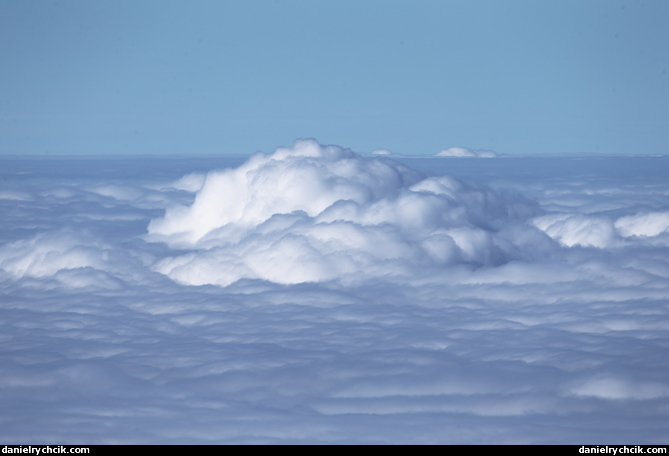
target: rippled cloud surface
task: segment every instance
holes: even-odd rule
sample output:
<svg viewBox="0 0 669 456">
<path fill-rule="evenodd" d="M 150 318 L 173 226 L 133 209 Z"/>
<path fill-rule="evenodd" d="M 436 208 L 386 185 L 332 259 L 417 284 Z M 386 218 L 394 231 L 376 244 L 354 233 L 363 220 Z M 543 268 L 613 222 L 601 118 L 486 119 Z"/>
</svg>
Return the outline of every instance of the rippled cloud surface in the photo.
<svg viewBox="0 0 669 456">
<path fill-rule="evenodd" d="M 543 158 L 478 157 L 452 153 L 437 158 L 392 160 L 385 156 L 362 157 L 346 149 L 306 140 L 268 155 L 258 154 L 250 158 L 61 158 L 3 158 L 0 174 L 0 438 L 9 443 L 664 443 L 669 422 L 669 159 L 665 157 Z"/>
</svg>

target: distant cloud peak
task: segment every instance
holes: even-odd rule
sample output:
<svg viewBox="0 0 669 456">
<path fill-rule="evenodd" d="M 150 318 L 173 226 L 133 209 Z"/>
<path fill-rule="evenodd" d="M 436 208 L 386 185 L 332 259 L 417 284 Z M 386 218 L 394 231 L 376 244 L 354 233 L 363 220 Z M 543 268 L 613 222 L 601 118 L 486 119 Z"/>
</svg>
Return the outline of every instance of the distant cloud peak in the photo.
<svg viewBox="0 0 669 456">
<path fill-rule="evenodd" d="M 472 149 L 461 147 L 451 147 L 441 151 L 434 156 L 439 157 L 460 157 L 483 158 L 493 158 L 498 156 L 498 154 L 491 150 L 480 150 Z"/>
</svg>

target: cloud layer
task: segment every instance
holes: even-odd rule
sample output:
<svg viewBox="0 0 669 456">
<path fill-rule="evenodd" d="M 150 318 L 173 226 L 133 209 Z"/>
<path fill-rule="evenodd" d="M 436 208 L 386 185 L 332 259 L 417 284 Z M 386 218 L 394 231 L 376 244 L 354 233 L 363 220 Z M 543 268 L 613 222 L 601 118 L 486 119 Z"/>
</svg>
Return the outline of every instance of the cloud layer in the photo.
<svg viewBox="0 0 669 456">
<path fill-rule="evenodd" d="M 7 159 L 0 169 L 0 400 L 0 438 L 9 443 L 567 443 L 667 443 L 669 387 L 666 357 L 669 329 L 669 184 L 666 180 L 669 163 L 664 157 L 647 158 L 446 160 L 436 159 L 393 161 L 383 157 L 363 158 L 345 149 L 304 141 L 269 155 L 200 159 Z"/>
</svg>

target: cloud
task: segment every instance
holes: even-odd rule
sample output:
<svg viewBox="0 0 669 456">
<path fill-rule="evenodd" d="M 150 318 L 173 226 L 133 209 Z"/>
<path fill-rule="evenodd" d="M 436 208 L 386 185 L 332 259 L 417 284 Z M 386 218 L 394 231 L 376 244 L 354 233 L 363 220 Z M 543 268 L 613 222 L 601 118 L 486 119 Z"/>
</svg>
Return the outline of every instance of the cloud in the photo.
<svg viewBox="0 0 669 456">
<path fill-rule="evenodd" d="M 191 173 L 184 176 L 177 181 L 169 184 L 168 187 L 162 187 L 165 188 L 172 188 L 189 192 L 196 192 L 200 190 L 204 184 L 206 176 L 206 174 L 202 173 Z"/>
<path fill-rule="evenodd" d="M 322 146 L 312 140 L 301 140 L 291 149 L 283 148 L 270 155 L 257 155 L 238 168 L 208 174 L 192 205 L 169 208 L 163 218 L 151 220 L 148 240 L 165 242 L 174 247 L 196 249 L 201 252 L 161 260 L 154 269 L 182 283 L 227 285 L 242 278 L 257 278 L 285 284 L 349 278 L 407 275 L 417 268 L 433 268 L 462 263 L 484 265 L 506 262 L 513 257 L 508 238 L 501 238 L 502 227 L 512 225 L 534 210 L 530 205 L 504 199 L 490 190 L 469 185 L 447 176 L 427 177 L 397 162 L 374 158 L 366 158 L 336 146 Z M 516 223 L 516 230 L 530 232 L 532 227 Z M 530 233 L 517 233 L 526 238 Z"/>
<path fill-rule="evenodd" d="M 499 155 L 493 151 L 489 150 L 479 150 L 471 149 L 460 147 L 452 147 L 441 151 L 436 154 L 435 153 L 435 157 L 458 157 L 462 158 L 465 157 L 469 158 L 473 157 L 478 158 L 493 158 Z"/>
<path fill-rule="evenodd" d="M 29 201 L 33 199 L 30 194 L 22 191 L 14 190 L 0 190 L 0 199 L 19 201 Z"/>
<path fill-rule="evenodd" d="M 605 399 L 624 400 L 641 400 L 656 399 L 669 396 L 669 384 L 665 384 L 657 382 L 637 382 L 611 375 L 600 374 L 576 383 L 570 388 L 570 393 L 575 395 L 596 397 Z"/>
<path fill-rule="evenodd" d="M 608 247 L 613 245 L 616 240 L 616 232 L 613 224 L 608 218 L 588 216 L 580 214 L 552 214 L 546 216 L 540 217 L 533 220 L 533 224 L 564 245 L 569 247 L 578 246 Z"/>
<path fill-rule="evenodd" d="M 641 213 L 613 219 L 604 215 L 591 215 L 568 213 L 557 213 L 541 216 L 532 220 L 532 224 L 566 247 L 580 246 L 603 248 L 619 247 L 632 244 L 643 244 L 649 241 L 653 244 L 661 243 L 666 245 L 668 238 L 661 236 L 669 231 L 669 213 L 663 212 L 656 212 L 652 213 Z"/>
<path fill-rule="evenodd" d="M 380 156 L 387 155 L 392 155 L 392 152 L 386 149 L 378 149 L 374 151 L 373 150 L 372 155 L 382 155 Z"/>
<path fill-rule="evenodd" d="M 652 212 L 648 213 L 641 213 L 622 217 L 615 221 L 615 227 L 622 236 L 627 237 L 635 236 L 654 237 L 669 231 L 669 212 Z"/>
<path fill-rule="evenodd" d="M 0 247 L 0 268 L 18 278 L 29 276 L 34 277 L 52 276 L 62 270 L 90 267 L 100 267 L 105 260 L 107 255 L 104 248 L 100 249 L 70 231 L 61 233 L 41 233 L 29 239 L 12 242 Z"/>
<path fill-rule="evenodd" d="M 247 161 L 218 157 L 191 159 L 100 158 L 24 160 L 15 158 L 2 163 L 4 179 L 0 183 L 0 214 L 0 436 L 5 442 L 162 443 L 561 443 L 666 444 L 669 403 L 668 369 L 664 361 L 669 333 L 669 247 L 666 161 L 661 157 L 611 158 L 518 158 L 495 161 L 494 168 L 485 160 L 406 159 L 407 166 L 382 156 L 363 158 L 345 149 L 307 141 Z"/>
</svg>

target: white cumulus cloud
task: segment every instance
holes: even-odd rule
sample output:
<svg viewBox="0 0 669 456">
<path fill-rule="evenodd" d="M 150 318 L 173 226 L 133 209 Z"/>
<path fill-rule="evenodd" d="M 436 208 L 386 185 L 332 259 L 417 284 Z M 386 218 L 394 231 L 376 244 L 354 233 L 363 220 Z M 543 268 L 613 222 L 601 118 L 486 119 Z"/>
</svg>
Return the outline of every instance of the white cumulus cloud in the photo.
<svg viewBox="0 0 669 456">
<path fill-rule="evenodd" d="M 348 150 L 335 146 L 323 146 L 312 140 L 300 140 L 292 149 L 282 148 L 269 155 L 258 154 L 236 169 L 210 172 L 191 206 L 177 206 L 168 209 L 164 217 L 152 220 L 148 228 L 150 240 L 164 242 L 174 247 L 195 249 L 199 252 L 162 260 L 155 269 L 182 283 L 227 285 L 242 278 L 258 278 L 280 283 L 295 283 L 330 280 L 338 278 L 407 275 L 417 268 L 431 268 L 462 263 L 485 265 L 508 261 L 512 256 L 509 237 L 500 237 L 501 228 L 516 223 L 518 230 L 529 232 L 534 228 L 517 223 L 534 209 L 529 205 L 506 200 L 489 190 L 468 185 L 447 176 L 427 177 L 397 162 L 375 158 L 364 158 Z M 517 232 L 516 236 L 532 236 Z"/>
</svg>

